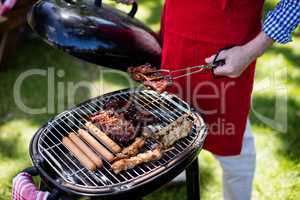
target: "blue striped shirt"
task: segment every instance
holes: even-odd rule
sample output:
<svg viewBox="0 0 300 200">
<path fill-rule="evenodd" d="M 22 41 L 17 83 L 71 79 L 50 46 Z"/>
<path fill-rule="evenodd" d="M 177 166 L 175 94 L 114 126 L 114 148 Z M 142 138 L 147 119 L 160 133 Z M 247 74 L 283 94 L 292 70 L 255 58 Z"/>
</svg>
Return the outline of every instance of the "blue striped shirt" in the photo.
<svg viewBox="0 0 300 200">
<path fill-rule="evenodd" d="M 291 36 L 291 34 L 296 28 L 300 22 L 300 0 L 281 0 L 276 6 L 274 10 L 273 10 L 268 13 L 263 25 L 263 31 L 270 37 L 277 42 L 283 44 L 292 41 Z"/>
</svg>

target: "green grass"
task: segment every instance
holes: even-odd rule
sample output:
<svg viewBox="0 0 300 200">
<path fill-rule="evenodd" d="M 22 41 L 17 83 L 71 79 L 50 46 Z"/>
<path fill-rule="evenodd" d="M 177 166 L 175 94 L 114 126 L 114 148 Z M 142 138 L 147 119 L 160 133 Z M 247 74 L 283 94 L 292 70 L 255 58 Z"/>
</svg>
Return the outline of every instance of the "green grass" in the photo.
<svg viewBox="0 0 300 200">
<path fill-rule="evenodd" d="M 17 53 L 10 63 L 7 70 L 0 73 L 0 92 L 1 96 L 0 103 L 0 199 L 10 199 L 10 194 L 12 177 L 21 170 L 31 165 L 28 153 L 28 146 L 31 138 L 35 131 L 52 116 L 67 108 L 88 98 L 112 91 L 128 87 L 129 85 L 123 74 L 110 73 L 99 79 L 99 71 L 107 69 L 80 61 L 50 47 L 39 40 L 26 40 L 20 47 Z M 258 60 L 255 87 L 252 108 L 259 113 L 271 117 L 275 115 L 275 98 L 284 96 L 276 86 L 264 91 L 258 88 L 267 80 L 275 81 L 283 85 L 283 89 L 287 87 L 288 101 L 287 113 L 288 119 L 287 133 L 283 133 L 265 124 L 252 112 L 251 116 L 252 126 L 256 139 L 257 153 L 257 168 L 253 191 L 253 199 L 260 199 L 264 200 L 273 199 L 300 199 L 300 137 L 299 133 L 300 107 L 300 57 L 300 29 L 294 35 L 294 42 L 287 45 L 276 45 L 267 51 L 265 55 Z M 63 77 L 55 76 L 55 86 L 59 83 L 66 85 L 70 82 L 79 83 L 83 81 L 91 83 L 91 90 L 81 86 L 75 93 L 75 102 L 69 101 L 56 95 L 49 97 L 54 99 L 54 109 L 48 114 L 29 115 L 25 113 L 16 106 L 12 93 L 15 81 L 21 73 L 33 68 L 47 70 L 53 66 L 56 74 L 60 69 L 65 72 Z M 201 184 L 201 191 L 202 199 L 221 199 L 222 194 L 221 183 L 221 171 L 219 165 L 208 152 L 203 151 L 200 156 Z M 22 87 L 22 98 L 26 105 L 36 108 L 41 108 L 47 104 L 47 77 L 39 76 L 27 78 Z M 144 21 L 154 29 L 158 31 L 162 1 L 140 0 L 140 8 L 137 17 Z M 174 187 L 163 188 L 146 197 L 147 200 L 162 199 L 160 200 L 186 199 L 185 186 L 181 185 Z M 275 1 L 266 1 L 266 10 L 275 5 Z M 69 97 L 70 93 L 66 92 L 60 96 Z M 127 10 L 127 6 L 119 6 Z"/>
</svg>

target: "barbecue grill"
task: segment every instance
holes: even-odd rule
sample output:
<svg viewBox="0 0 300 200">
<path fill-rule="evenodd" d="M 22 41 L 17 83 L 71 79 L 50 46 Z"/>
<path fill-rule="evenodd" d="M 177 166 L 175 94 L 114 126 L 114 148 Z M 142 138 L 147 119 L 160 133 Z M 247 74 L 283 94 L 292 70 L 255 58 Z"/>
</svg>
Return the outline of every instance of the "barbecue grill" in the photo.
<svg viewBox="0 0 300 200">
<path fill-rule="evenodd" d="M 138 199 L 151 192 L 170 181 L 186 169 L 187 178 L 188 200 L 200 200 L 199 187 L 199 177 L 197 156 L 201 149 L 207 133 L 205 124 L 201 116 L 192 109 L 186 102 L 167 92 L 160 94 L 154 91 L 141 88 L 134 88 L 114 92 L 91 99 L 75 107 L 60 113 L 37 131 L 30 144 L 30 155 L 34 166 L 24 170 L 32 175 L 40 175 L 42 181 L 41 190 L 51 190 L 50 200 L 58 199 L 62 195 L 74 198 L 83 196 L 100 199 Z M 132 65 L 142 64 L 149 62 L 154 64 L 160 60 L 161 49 L 156 36 L 151 30 L 133 17 L 137 10 L 136 3 L 128 15 L 118 10 L 103 4 L 98 0 L 94 4 L 89 0 L 85 1 L 55 0 L 41 0 L 34 5 L 28 17 L 30 26 L 45 40 L 52 45 L 63 50 L 72 55 L 94 63 L 123 70 Z M 188 115 L 188 120 L 193 120 L 193 126 L 188 136 L 177 141 L 173 147 L 167 150 L 159 160 L 145 163 L 119 173 L 114 173 L 109 162 L 103 159 L 103 167 L 93 172 L 84 167 L 79 161 L 62 143 L 62 138 L 70 132 L 77 133 L 77 130 L 83 127 L 87 119 L 104 108 L 104 103 L 111 100 L 125 100 L 137 107 L 148 112 L 158 120 L 158 124 L 148 126 L 153 132 L 157 131 L 173 122 L 178 118 L 184 115 Z M 158 142 L 153 139 L 147 139 L 143 152 L 155 148 Z"/>
<path fill-rule="evenodd" d="M 195 160 L 202 146 L 206 133 L 206 127 L 201 117 L 187 104 L 177 97 L 166 92 L 159 94 L 151 90 L 137 89 L 135 88 L 118 91 L 91 99 L 79 105 L 56 116 L 36 132 L 32 140 L 30 146 L 30 153 L 34 167 L 26 170 L 24 170 L 34 175 L 39 174 L 44 182 L 52 188 L 52 197 L 58 198 L 58 194 L 65 193 L 73 197 L 80 196 L 101 197 L 101 199 L 113 199 L 130 197 L 130 199 L 141 197 L 173 179 Z M 67 135 L 71 131 L 75 132 L 84 125 L 86 118 L 103 109 L 103 101 L 112 100 L 125 100 L 133 104 L 139 108 L 147 111 L 160 120 L 160 124 L 149 128 L 158 129 L 165 126 L 184 114 L 188 114 L 194 122 L 192 130 L 188 136 L 176 142 L 173 148 L 165 152 L 162 158 L 156 161 L 142 164 L 118 174 L 115 174 L 110 168 L 110 163 L 104 160 L 104 164 L 102 168 L 93 172 L 83 167 L 73 155 L 61 142 L 62 137 Z M 146 141 L 145 149 L 151 149 L 157 141 Z"/>
</svg>

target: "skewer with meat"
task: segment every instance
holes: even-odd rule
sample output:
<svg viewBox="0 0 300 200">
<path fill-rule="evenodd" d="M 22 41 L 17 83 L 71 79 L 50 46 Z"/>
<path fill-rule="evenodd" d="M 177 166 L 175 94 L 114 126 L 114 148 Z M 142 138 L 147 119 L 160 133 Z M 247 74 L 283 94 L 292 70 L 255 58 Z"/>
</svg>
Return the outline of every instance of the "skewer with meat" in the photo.
<svg viewBox="0 0 300 200">
<path fill-rule="evenodd" d="M 112 170 L 117 174 L 124 170 L 130 169 L 140 164 L 152 161 L 155 161 L 161 158 L 163 154 L 163 152 L 160 147 L 154 148 L 156 149 L 146 151 L 145 153 L 141 153 L 136 156 L 129 158 L 122 159 L 114 162 L 111 166 Z"/>
<path fill-rule="evenodd" d="M 145 143 L 145 139 L 138 137 L 137 137 L 133 143 L 127 147 L 123 149 L 120 153 L 116 154 L 115 160 L 118 160 L 131 157 L 137 155 L 141 149 L 144 145 Z"/>
<path fill-rule="evenodd" d="M 133 157 L 129 157 L 135 155 L 139 151 L 138 148 L 142 144 L 144 143 L 142 138 L 137 138 L 133 144 L 126 148 L 116 157 L 117 161 L 114 162 L 111 167 L 116 174 L 124 170 L 130 169 L 140 164 L 160 159 L 163 154 L 163 150 L 161 149 L 166 149 L 173 145 L 176 141 L 184 137 L 186 137 L 191 130 L 193 125 L 192 121 L 188 119 L 188 114 L 187 114 L 180 117 L 170 124 L 155 133 L 143 133 L 144 138 L 152 138 L 156 139 L 160 142 L 160 146 L 152 150 L 148 150 L 148 151 L 144 153 L 140 153 Z"/>
</svg>

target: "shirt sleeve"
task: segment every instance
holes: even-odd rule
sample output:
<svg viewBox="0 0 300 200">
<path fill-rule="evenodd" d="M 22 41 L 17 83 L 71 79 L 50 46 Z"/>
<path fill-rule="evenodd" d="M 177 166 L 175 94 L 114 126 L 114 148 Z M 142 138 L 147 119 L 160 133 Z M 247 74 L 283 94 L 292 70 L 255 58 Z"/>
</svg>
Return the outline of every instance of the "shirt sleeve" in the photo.
<svg viewBox="0 0 300 200">
<path fill-rule="evenodd" d="M 296 28 L 300 22 L 300 0 L 281 0 L 276 6 L 274 10 L 273 10 L 268 13 L 263 25 L 263 31 L 270 37 L 277 42 L 280 43 L 284 44 L 289 42 L 292 41 L 291 36 L 291 34 Z"/>
</svg>

